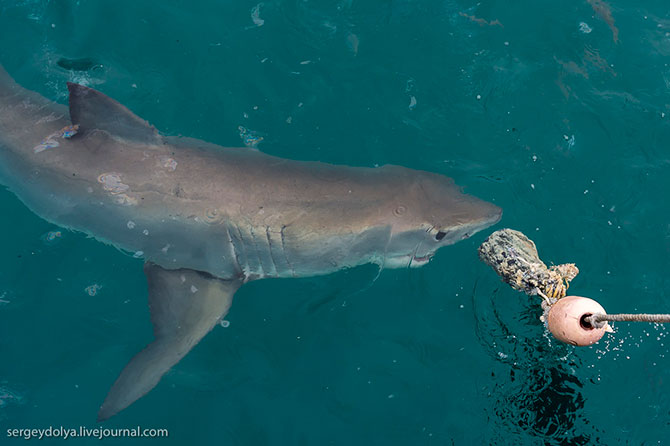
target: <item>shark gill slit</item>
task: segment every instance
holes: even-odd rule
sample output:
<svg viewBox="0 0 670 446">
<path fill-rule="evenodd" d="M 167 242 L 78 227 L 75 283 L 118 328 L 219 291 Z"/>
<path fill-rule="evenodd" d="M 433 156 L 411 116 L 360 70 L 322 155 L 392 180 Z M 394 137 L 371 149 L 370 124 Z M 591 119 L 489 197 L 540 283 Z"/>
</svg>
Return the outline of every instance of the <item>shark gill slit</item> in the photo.
<svg viewBox="0 0 670 446">
<path fill-rule="evenodd" d="M 240 264 L 239 257 L 229 229 L 228 224 L 224 224 L 230 247 L 231 256 L 235 263 L 236 270 L 238 274 L 243 274 L 244 272 Z"/>
<path fill-rule="evenodd" d="M 380 272 L 385 266 L 385 265 L 388 253 L 388 248 L 391 242 L 393 233 L 393 231 L 391 227 L 388 232 L 388 238 L 384 246 L 384 248 L 382 260 L 380 266 Z"/>
<path fill-rule="evenodd" d="M 272 265 L 274 269 L 274 273 L 277 277 L 278 276 L 280 275 L 278 266 L 272 250 L 272 244 L 269 226 L 266 226 L 266 230 L 265 232 L 266 234 L 268 250 L 270 258 L 272 262 Z"/>
<path fill-rule="evenodd" d="M 247 264 L 249 274 L 255 278 L 261 278 L 263 273 L 259 255 L 255 245 L 252 233 L 248 231 L 246 223 L 239 225 L 238 229 L 242 238 L 242 241 L 245 248 Z"/>
<path fill-rule="evenodd" d="M 281 228 L 280 232 L 281 240 L 281 246 L 284 257 L 291 271 L 293 277 L 296 277 L 296 273 L 294 268 L 290 261 L 289 261 L 285 245 L 285 238 L 284 231 L 286 227 L 284 224 Z"/>
<path fill-rule="evenodd" d="M 243 272 L 245 276 L 248 276 L 250 271 L 250 267 L 248 258 L 248 254 L 244 240 L 244 238 L 240 229 L 237 225 L 234 225 L 234 226 L 238 233 L 241 247 L 241 251 L 244 255 L 244 264 L 242 268 Z"/>
<path fill-rule="evenodd" d="M 421 244 L 421 242 L 419 242 L 416 246 L 409 260 L 409 262 L 407 266 L 407 268 L 411 268 L 412 264 L 414 261 L 416 257 L 416 255 Z"/>
<path fill-rule="evenodd" d="M 267 276 L 267 271 L 262 259 L 261 255 L 253 228 L 253 226 L 249 225 L 249 233 L 250 233 L 254 250 L 258 259 L 258 264 L 260 269 L 260 273 L 261 277 Z"/>
<path fill-rule="evenodd" d="M 246 226 L 242 225 L 239 228 L 243 238 L 243 242 L 246 250 L 247 256 L 247 262 L 249 273 L 258 277 L 262 277 L 262 267 L 254 239 L 253 234 L 251 231 L 246 230 Z"/>
</svg>

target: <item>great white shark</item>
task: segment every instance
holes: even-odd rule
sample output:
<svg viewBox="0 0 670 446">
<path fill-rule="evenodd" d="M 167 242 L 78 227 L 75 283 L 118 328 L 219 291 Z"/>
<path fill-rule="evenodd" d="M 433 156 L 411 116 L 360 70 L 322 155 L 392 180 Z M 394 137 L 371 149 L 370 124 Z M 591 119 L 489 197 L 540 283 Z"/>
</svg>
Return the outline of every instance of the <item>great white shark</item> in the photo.
<svg viewBox="0 0 670 446">
<path fill-rule="evenodd" d="M 246 282 L 263 278 L 316 276 L 372 262 L 386 268 L 415 267 L 425 265 L 439 248 L 455 243 L 499 221 L 501 208 L 463 193 L 452 180 L 442 175 L 395 166 L 372 168 L 342 166 L 277 158 L 249 148 L 222 147 L 195 139 L 165 136 L 125 107 L 97 90 L 69 82 L 69 108 L 22 88 L 0 66 L 0 181 L 37 215 L 59 226 L 82 232 L 144 259 L 155 340 L 131 359 L 113 385 L 99 411 L 98 420 L 107 419 L 149 392 L 167 371 L 189 352 L 229 311 L 235 291 Z"/>
</svg>

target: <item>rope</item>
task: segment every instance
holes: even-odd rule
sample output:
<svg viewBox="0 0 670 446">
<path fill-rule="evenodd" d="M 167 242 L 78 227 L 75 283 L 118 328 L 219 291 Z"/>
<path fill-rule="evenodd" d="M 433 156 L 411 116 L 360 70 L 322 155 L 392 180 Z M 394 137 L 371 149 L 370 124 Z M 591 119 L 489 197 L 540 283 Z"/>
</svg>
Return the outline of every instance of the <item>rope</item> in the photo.
<svg viewBox="0 0 670 446">
<path fill-rule="evenodd" d="M 607 321 L 628 322 L 640 322 L 663 323 L 670 323 L 670 314 L 607 314 L 597 313 L 584 318 L 584 322 L 596 328 L 600 328 L 604 326 Z"/>
</svg>

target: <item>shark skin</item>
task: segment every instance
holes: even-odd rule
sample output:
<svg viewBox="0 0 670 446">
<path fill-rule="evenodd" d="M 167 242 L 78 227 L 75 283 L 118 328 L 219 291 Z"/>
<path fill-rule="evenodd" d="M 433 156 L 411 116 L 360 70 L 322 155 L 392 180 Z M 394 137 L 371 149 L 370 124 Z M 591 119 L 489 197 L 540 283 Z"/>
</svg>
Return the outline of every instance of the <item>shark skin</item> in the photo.
<svg viewBox="0 0 670 446">
<path fill-rule="evenodd" d="M 383 268 L 418 267 L 426 264 L 439 248 L 450 245 L 498 222 L 503 212 L 497 206 L 462 193 L 451 179 L 437 174 L 395 166 L 372 168 L 342 166 L 278 158 L 251 149 L 222 147 L 194 139 L 167 137 L 118 102 L 93 89 L 69 83 L 69 108 L 20 87 L 0 66 L 0 181 L 36 214 L 58 226 L 82 232 L 144 259 L 155 340 L 126 365 L 101 407 L 97 419 L 106 420 L 149 392 L 160 380 L 228 312 L 235 291 L 246 282 L 263 278 L 316 276 L 372 262 Z"/>
</svg>

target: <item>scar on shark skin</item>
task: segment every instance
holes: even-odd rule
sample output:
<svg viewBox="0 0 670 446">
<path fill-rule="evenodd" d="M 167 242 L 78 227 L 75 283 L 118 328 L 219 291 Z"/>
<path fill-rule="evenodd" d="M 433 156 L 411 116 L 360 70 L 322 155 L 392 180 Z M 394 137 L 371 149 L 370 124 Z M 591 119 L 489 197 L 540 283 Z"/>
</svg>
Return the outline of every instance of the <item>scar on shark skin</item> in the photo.
<svg viewBox="0 0 670 446">
<path fill-rule="evenodd" d="M 115 195 L 128 191 L 130 189 L 129 186 L 121 182 L 121 178 L 120 174 L 111 172 L 113 173 L 106 173 L 102 174 L 98 177 L 98 181 L 102 184 L 104 189 L 109 192 Z"/>
<path fill-rule="evenodd" d="M 69 139 L 77 133 L 79 129 L 79 125 L 75 124 L 66 126 L 60 130 L 47 136 L 40 144 L 34 147 L 34 152 L 38 153 L 48 149 L 57 147 L 60 145 L 55 138 L 62 138 Z"/>
<path fill-rule="evenodd" d="M 120 174 L 111 172 L 113 173 L 106 173 L 102 174 L 98 177 L 98 181 L 103 185 L 103 189 L 111 194 L 115 203 L 125 206 L 130 206 L 138 204 L 138 200 L 125 192 L 130 192 L 130 187 L 122 182 Z"/>
<path fill-rule="evenodd" d="M 136 205 L 138 204 L 138 200 L 136 198 L 129 196 L 126 194 L 119 194 L 114 196 L 114 201 L 118 204 L 125 206 L 131 206 Z"/>
<path fill-rule="evenodd" d="M 172 158 L 168 157 L 164 157 L 160 159 L 161 163 L 161 166 L 168 170 L 169 172 L 175 171 L 178 165 L 177 161 Z"/>
</svg>

